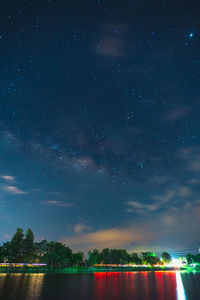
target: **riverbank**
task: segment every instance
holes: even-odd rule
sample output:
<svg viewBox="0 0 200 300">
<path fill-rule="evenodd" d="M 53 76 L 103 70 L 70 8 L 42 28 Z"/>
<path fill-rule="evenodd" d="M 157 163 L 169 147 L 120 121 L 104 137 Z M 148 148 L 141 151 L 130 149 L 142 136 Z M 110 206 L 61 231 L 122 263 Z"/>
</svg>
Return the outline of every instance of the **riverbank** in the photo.
<svg viewBox="0 0 200 300">
<path fill-rule="evenodd" d="M 82 273 L 111 272 L 134 272 L 151 271 L 149 272 L 158 271 L 173 271 L 178 269 L 176 268 L 168 267 L 150 267 L 152 266 L 146 267 L 106 267 L 108 268 L 102 267 L 67 267 L 60 269 L 52 269 L 46 266 L 44 267 L 21 267 L 23 268 L 15 267 L 0 267 L 0 273 L 19 273 L 28 274 L 34 273 L 55 274 L 69 274 Z M 191 267 L 183 267 L 185 268 L 181 268 L 178 270 L 189 271 L 195 271 L 200 272 L 200 267 L 193 268 Z"/>
</svg>

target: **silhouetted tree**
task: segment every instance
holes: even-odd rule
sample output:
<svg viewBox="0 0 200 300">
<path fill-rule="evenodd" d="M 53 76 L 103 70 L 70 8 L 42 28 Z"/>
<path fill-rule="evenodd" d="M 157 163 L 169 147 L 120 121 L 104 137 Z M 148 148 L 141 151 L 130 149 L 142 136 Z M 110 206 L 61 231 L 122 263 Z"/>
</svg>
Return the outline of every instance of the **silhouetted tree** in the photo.
<svg viewBox="0 0 200 300">
<path fill-rule="evenodd" d="M 94 251 L 89 251 L 88 254 L 89 254 L 88 259 L 88 264 L 90 265 L 99 264 L 101 262 L 100 259 L 100 254 L 98 250 L 96 249 L 92 250 Z"/>
<path fill-rule="evenodd" d="M 10 262 L 11 260 L 11 242 L 6 242 L 1 246 L 2 256 L 2 262 Z"/>
<path fill-rule="evenodd" d="M 110 262 L 110 250 L 108 248 L 104 248 L 100 253 L 100 259 L 101 263 L 105 264 L 109 264 Z"/>
<path fill-rule="evenodd" d="M 126 264 L 130 263 L 130 256 L 125 249 L 121 249 L 117 251 L 119 251 L 120 260 L 120 264 Z"/>
<path fill-rule="evenodd" d="M 47 251 L 48 247 L 48 243 L 47 240 L 43 240 L 39 242 L 35 242 L 34 245 L 36 255 L 40 262 L 41 261 L 42 261 L 43 256 L 44 256 Z"/>
<path fill-rule="evenodd" d="M 44 254 L 43 259 L 51 268 L 58 268 L 67 266 L 71 265 L 73 261 L 73 257 L 72 250 L 61 243 L 52 241 L 53 242 L 48 243 L 47 248 L 47 252 Z"/>
<path fill-rule="evenodd" d="M 164 263 L 170 263 L 171 259 L 171 257 L 169 253 L 165 252 L 164 251 L 161 255 L 161 258 Z"/>
<path fill-rule="evenodd" d="M 83 263 L 84 253 L 82 252 L 76 252 L 78 253 L 73 253 L 73 265 L 78 266 L 82 265 Z"/>
<path fill-rule="evenodd" d="M 138 265 L 142 264 L 142 260 L 138 255 L 138 254 L 134 252 L 130 254 L 130 262 L 134 264 Z"/>
<path fill-rule="evenodd" d="M 18 228 L 17 227 L 16 232 L 13 236 L 10 243 L 10 258 L 12 262 L 23 262 L 24 256 L 23 258 L 24 242 L 24 235 L 23 230 L 22 228 Z"/>
<path fill-rule="evenodd" d="M 196 263 L 200 263 L 200 254 L 196 254 L 195 256 L 194 254 L 194 262 Z"/>
<path fill-rule="evenodd" d="M 4 262 L 4 255 L 3 251 L 3 247 L 1 244 L 0 249 L 0 262 Z"/>
<path fill-rule="evenodd" d="M 110 260 L 111 264 L 120 264 L 120 254 L 119 250 L 115 249 L 111 249 L 110 252 Z"/>
<path fill-rule="evenodd" d="M 191 254 L 187 254 L 186 256 L 187 264 L 192 264 L 195 260 L 195 256 Z"/>
<path fill-rule="evenodd" d="M 24 261 L 27 262 L 32 262 L 34 260 L 35 256 L 34 239 L 34 235 L 31 229 L 28 229 L 25 236 L 24 241 Z"/>
<path fill-rule="evenodd" d="M 143 264 L 153 265 L 157 264 L 160 260 L 156 255 L 154 252 L 153 252 L 147 251 L 149 252 L 142 252 L 142 260 Z"/>
</svg>

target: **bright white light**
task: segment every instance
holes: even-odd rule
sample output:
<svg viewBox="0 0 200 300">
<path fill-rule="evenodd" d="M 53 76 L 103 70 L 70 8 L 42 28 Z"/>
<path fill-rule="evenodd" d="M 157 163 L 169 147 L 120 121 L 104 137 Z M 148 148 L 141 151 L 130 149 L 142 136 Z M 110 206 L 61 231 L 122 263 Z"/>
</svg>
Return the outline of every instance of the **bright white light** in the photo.
<svg viewBox="0 0 200 300">
<path fill-rule="evenodd" d="M 181 267 L 182 266 L 182 262 L 178 259 L 172 258 L 170 265 L 174 267 Z"/>
<path fill-rule="evenodd" d="M 185 300 L 187 299 L 186 296 L 182 280 L 181 275 L 179 271 L 176 271 L 176 282 L 177 296 L 177 300 Z"/>
<path fill-rule="evenodd" d="M 175 259 L 177 258 L 172 258 L 171 263 L 170 261 L 170 265 L 169 263 L 168 266 L 173 267 L 179 268 L 186 265 L 186 260 L 184 259 L 179 259 L 181 258 Z"/>
</svg>

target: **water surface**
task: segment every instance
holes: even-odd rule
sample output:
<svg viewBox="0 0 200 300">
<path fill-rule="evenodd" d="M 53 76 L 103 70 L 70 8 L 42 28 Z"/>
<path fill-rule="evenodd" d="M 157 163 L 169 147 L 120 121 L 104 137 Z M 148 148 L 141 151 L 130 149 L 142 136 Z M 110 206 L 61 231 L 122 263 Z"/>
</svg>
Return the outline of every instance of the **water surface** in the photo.
<svg viewBox="0 0 200 300">
<path fill-rule="evenodd" d="M 0 274 L 0 300 L 78 300 L 82 299 L 87 300 L 135 300 L 195 300 L 200 299 L 200 273 L 182 273 L 174 271 L 162 272 L 126 272 L 122 273 L 118 272 L 106 272 L 90 274 L 17 274 Z"/>
</svg>

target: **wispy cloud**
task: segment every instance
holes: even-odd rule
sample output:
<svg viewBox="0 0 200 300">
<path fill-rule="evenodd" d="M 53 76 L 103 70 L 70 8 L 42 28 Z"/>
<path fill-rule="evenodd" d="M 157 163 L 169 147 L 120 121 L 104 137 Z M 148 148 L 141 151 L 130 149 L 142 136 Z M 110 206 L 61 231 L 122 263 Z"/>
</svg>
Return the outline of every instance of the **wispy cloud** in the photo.
<svg viewBox="0 0 200 300">
<path fill-rule="evenodd" d="M 185 186 L 181 186 L 179 187 L 178 187 L 177 191 L 179 195 L 183 197 L 191 195 L 191 191 L 189 187 Z"/>
<path fill-rule="evenodd" d="M 158 201 L 163 204 L 166 203 L 167 203 L 173 200 L 176 194 L 176 191 L 172 189 L 167 190 L 165 193 L 164 193 L 160 195 L 155 195 L 152 197 Z"/>
<path fill-rule="evenodd" d="M 18 195 L 22 194 L 26 194 L 27 192 L 22 190 L 15 186 L 4 186 L 3 189 L 4 191 L 14 194 Z"/>
<path fill-rule="evenodd" d="M 189 166 L 191 170 L 196 171 L 200 171 L 200 155 L 195 155 L 197 156 L 194 156 L 192 160 L 189 162 Z"/>
<path fill-rule="evenodd" d="M 176 107 L 170 110 L 169 110 L 167 114 L 163 116 L 163 119 L 167 121 L 177 121 L 186 117 L 190 112 L 189 108 L 188 108 L 184 106 L 178 106 L 180 107 Z"/>
<path fill-rule="evenodd" d="M 101 36 L 99 40 L 95 46 L 95 52 L 98 54 L 116 58 L 125 57 L 127 56 L 127 50 L 131 49 L 130 48 L 130 45 L 128 41 L 127 34 L 128 28 L 125 26 L 121 24 L 115 25 L 117 24 L 105 24 L 102 28 L 102 32 Z"/>
<path fill-rule="evenodd" d="M 132 249 L 134 244 L 134 251 L 145 249 L 151 249 L 155 247 L 167 250 L 183 247 L 188 247 L 189 243 L 193 248 L 196 243 L 197 237 L 199 233 L 198 226 L 195 225 L 200 223 L 200 199 L 193 202 L 187 201 L 178 207 L 169 207 L 158 214 L 155 214 L 153 218 L 151 214 L 147 214 L 141 221 L 133 221 L 133 223 L 125 227 L 121 226 L 121 228 L 115 227 L 103 230 L 99 230 L 87 233 L 80 233 L 77 239 L 77 235 L 64 237 L 60 240 L 75 250 L 83 249 L 85 251 L 96 248 L 100 249 L 108 247 L 109 248 L 123 248 Z M 148 209 L 154 209 L 154 207 L 148 207 Z"/>
<path fill-rule="evenodd" d="M 89 230 L 90 228 L 91 227 L 87 225 L 82 223 L 77 223 L 74 227 L 74 232 L 78 234 L 82 233 Z"/>
<path fill-rule="evenodd" d="M 15 179 L 15 177 L 14 176 L 6 175 L 2 175 L 1 178 L 8 181 L 14 181 Z"/>
<path fill-rule="evenodd" d="M 139 203 L 141 202 L 133 201 L 128 201 L 127 203 L 126 201 L 126 205 L 127 205 L 131 208 L 128 208 L 127 212 L 132 212 L 136 211 L 137 213 L 152 212 L 153 212 L 159 209 L 160 206 L 159 203 L 145 204 Z"/>
<path fill-rule="evenodd" d="M 165 184 L 171 180 L 172 178 L 169 176 L 163 175 L 157 176 L 159 175 L 154 175 L 156 176 L 153 176 L 149 179 L 152 184 L 161 185 Z"/>
<path fill-rule="evenodd" d="M 188 197 L 193 198 L 197 195 L 191 190 L 191 188 L 186 185 L 178 186 L 169 188 L 163 193 L 156 195 L 151 195 L 152 202 L 150 203 L 144 203 L 141 201 L 129 201 L 125 202 L 125 205 L 129 207 L 125 210 L 130 213 L 144 214 L 148 214 L 148 215 L 152 214 L 157 211 L 157 212 L 169 210 L 167 209 L 172 208 L 180 207 L 180 202 L 182 206 L 187 200 L 188 202 Z"/>
<path fill-rule="evenodd" d="M 11 239 L 11 235 L 9 234 L 3 234 L 3 238 L 6 239 Z"/>
<path fill-rule="evenodd" d="M 151 197 L 156 200 L 161 205 L 166 205 L 175 204 L 175 199 L 177 203 L 177 201 L 181 201 L 184 199 L 182 198 L 187 198 L 187 197 L 192 195 L 192 193 L 191 189 L 187 186 L 177 186 L 177 187 L 169 189 L 164 193 L 160 195 L 155 195 Z"/>
<path fill-rule="evenodd" d="M 188 168 L 192 171 L 200 171 L 200 152 L 199 147 L 183 147 L 185 148 L 180 149 L 177 154 L 176 157 L 182 161 L 187 167 Z"/>
<path fill-rule="evenodd" d="M 46 202 L 48 204 L 53 206 L 64 207 L 68 207 L 72 206 L 72 203 L 67 203 L 55 200 L 50 200 Z"/>
<path fill-rule="evenodd" d="M 200 183 L 200 179 L 197 178 L 193 178 L 189 180 L 188 183 L 194 185 L 199 184 Z"/>
</svg>

